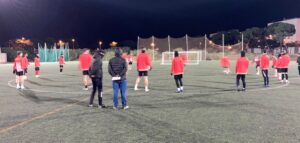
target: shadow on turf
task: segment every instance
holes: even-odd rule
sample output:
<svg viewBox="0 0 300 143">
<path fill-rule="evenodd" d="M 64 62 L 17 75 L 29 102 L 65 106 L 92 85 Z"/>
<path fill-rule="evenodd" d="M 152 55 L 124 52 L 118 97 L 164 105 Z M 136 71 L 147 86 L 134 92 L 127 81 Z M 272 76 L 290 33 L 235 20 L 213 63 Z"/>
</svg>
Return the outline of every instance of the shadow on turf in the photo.
<svg viewBox="0 0 300 143">
<path fill-rule="evenodd" d="M 212 138 L 207 137 L 191 131 L 188 129 L 183 129 L 178 127 L 178 126 L 154 117 L 144 115 L 139 113 L 132 110 L 128 110 L 127 112 L 111 112 L 110 115 L 112 115 L 120 120 L 136 129 L 137 129 L 146 136 L 148 141 L 151 142 L 158 142 L 162 141 L 167 142 L 218 142 L 218 141 Z M 146 139 L 144 138 L 140 139 L 139 137 L 132 142 L 141 142 Z M 116 138 L 112 136 L 108 140 L 112 141 L 116 141 Z"/>
<path fill-rule="evenodd" d="M 42 77 L 41 77 L 38 79 L 49 81 L 55 81 L 53 80 L 48 78 Z"/>
<path fill-rule="evenodd" d="M 45 96 L 41 97 L 37 97 L 35 93 L 31 90 L 27 88 L 27 90 L 18 90 L 19 95 L 20 95 L 25 98 L 29 100 L 39 104 L 43 102 L 57 102 L 65 104 L 70 104 L 77 103 L 77 104 L 82 106 L 87 107 L 87 103 L 83 102 L 80 102 L 80 100 L 77 100 L 65 98 L 49 97 Z"/>
<path fill-rule="evenodd" d="M 40 101 L 39 97 L 37 97 L 35 93 L 33 91 L 29 90 L 18 90 L 19 95 L 20 95 L 25 98 L 30 100 L 31 101 L 35 102 L 36 103 L 40 103 Z"/>
</svg>

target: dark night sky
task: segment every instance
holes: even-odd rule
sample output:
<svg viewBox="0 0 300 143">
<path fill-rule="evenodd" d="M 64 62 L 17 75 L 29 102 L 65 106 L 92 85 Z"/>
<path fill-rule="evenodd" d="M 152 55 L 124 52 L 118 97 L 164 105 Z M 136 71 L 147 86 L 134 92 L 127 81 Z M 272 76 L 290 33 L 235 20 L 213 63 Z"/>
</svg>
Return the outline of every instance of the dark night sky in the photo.
<svg viewBox="0 0 300 143">
<path fill-rule="evenodd" d="M 280 20 L 287 18 L 300 17 L 300 0 L 0 0 L 0 45 L 9 40 L 23 36 L 36 39 L 44 40 L 48 37 L 52 37 L 56 39 L 67 39 L 76 38 L 81 47 L 96 47 L 97 43 L 100 39 L 106 42 L 114 40 L 120 41 L 127 40 L 136 40 L 137 36 L 146 37 L 153 35 L 160 37 L 165 37 L 168 35 L 175 37 L 179 37 L 187 34 L 194 36 L 212 33 L 223 30 L 236 29 L 242 30 L 253 26 L 264 27 L 269 22 Z"/>
</svg>

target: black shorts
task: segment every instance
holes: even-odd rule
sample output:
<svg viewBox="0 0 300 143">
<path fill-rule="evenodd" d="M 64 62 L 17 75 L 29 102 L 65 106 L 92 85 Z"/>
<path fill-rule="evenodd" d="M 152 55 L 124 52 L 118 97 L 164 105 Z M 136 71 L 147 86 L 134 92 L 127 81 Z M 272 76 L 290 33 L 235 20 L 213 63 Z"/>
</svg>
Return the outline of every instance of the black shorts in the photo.
<svg viewBox="0 0 300 143">
<path fill-rule="evenodd" d="M 148 76 L 148 71 L 139 71 L 138 74 L 139 77 L 146 76 Z"/>
<path fill-rule="evenodd" d="M 24 71 L 20 71 L 22 72 L 16 72 L 16 75 L 19 76 L 23 76 L 24 75 Z"/>
<path fill-rule="evenodd" d="M 28 73 L 27 69 L 24 69 L 24 76 L 27 72 Z"/>
<path fill-rule="evenodd" d="M 281 73 L 288 73 L 288 68 L 282 68 L 281 71 Z"/>
<path fill-rule="evenodd" d="M 133 63 L 134 62 L 129 62 L 129 65 L 132 65 Z"/>
<path fill-rule="evenodd" d="M 182 79 L 183 78 L 183 74 L 178 74 L 180 75 L 174 75 L 174 79 L 177 80 L 178 79 Z"/>
<path fill-rule="evenodd" d="M 281 68 L 276 68 L 278 73 L 281 73 Z"/>
<path fill-rule="evenodd" d="M 83 75 L 89 75 L 89 71 L 87 70 L 85 70 L 81 73 L 83 73 Z"/>
<path fill-rule="evenodd" d="M 39 71 L 41 69 L 39 67 L 35 67 L 35 71 Z"/>
</svg>

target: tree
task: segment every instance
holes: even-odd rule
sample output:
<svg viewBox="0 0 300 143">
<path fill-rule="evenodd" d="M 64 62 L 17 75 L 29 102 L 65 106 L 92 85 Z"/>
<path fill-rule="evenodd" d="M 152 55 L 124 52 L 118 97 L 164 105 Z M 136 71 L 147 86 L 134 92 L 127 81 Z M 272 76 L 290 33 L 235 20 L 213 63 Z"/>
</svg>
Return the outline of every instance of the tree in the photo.
<svg viewBox="0 0 300 143">
<path fill-rule="evenodd" d="M 282 47 L 285 37 L 286 38 L 290 36 L 293 36 L 295 34 L 296 30 L 294 25 L 292 24 L 285 23 L 279 22 L 275 23 L 274 23 L 267 27 L 267 33 L 268 35 L 272 35 L 273 39 L 277 40 L 279 42 L 281 47 Z"/>
<path fill-rule="evenodd" d="M 253 42 L 253 40 L 263 39 L 265 37 L 265 33 L 266 33 L 264 28 L 253 27 L 253 28 L 246 29 L 243 33 L 244 35 L 244 43 L 250 44 L 249 43 Z"/>
<path fill-rule="evenodd" d="M 219 32 L 211 36 L 211 39 L 215 44 L 222 45 L 223 41 L 222 43 L 222 36 L 224 33 L 224 41 L 225 45 L 232 45 L 237 43 L 241 41 L 241 35 L 239 31 L 235 29 L 232 30 Z"/>
</svg>

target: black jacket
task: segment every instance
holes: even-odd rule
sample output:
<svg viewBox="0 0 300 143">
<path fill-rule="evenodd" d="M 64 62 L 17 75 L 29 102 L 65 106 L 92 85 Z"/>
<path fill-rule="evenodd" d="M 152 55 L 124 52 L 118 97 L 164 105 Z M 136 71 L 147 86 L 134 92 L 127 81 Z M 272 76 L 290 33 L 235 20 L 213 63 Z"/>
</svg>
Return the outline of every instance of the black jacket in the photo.
<svg viewBox="0 0 300 143">
<path fill-rule="evenodd" d="M 300 67 L 300 55 L 297 59 L 297 62 Z"/>
<path fill-rule="evenodd" d="M 102 64 L 102 60 L 101 57 L 97 57 L 95 58 L 94 58 L 92 63 L 89 69 L 89 76 L 92 78 L 102 78 L 103 76 Z"/>
<path fill-rule="evenodd" d="M 117 56 L 111 59 L 110 60 L 108 66 L 108 70 L 109 74 L 113 77 L 117 76 L 121 77 L 121 80 L 126 80 L 127 65 L 126 60 L 119 56 Z"/>
</svg>

